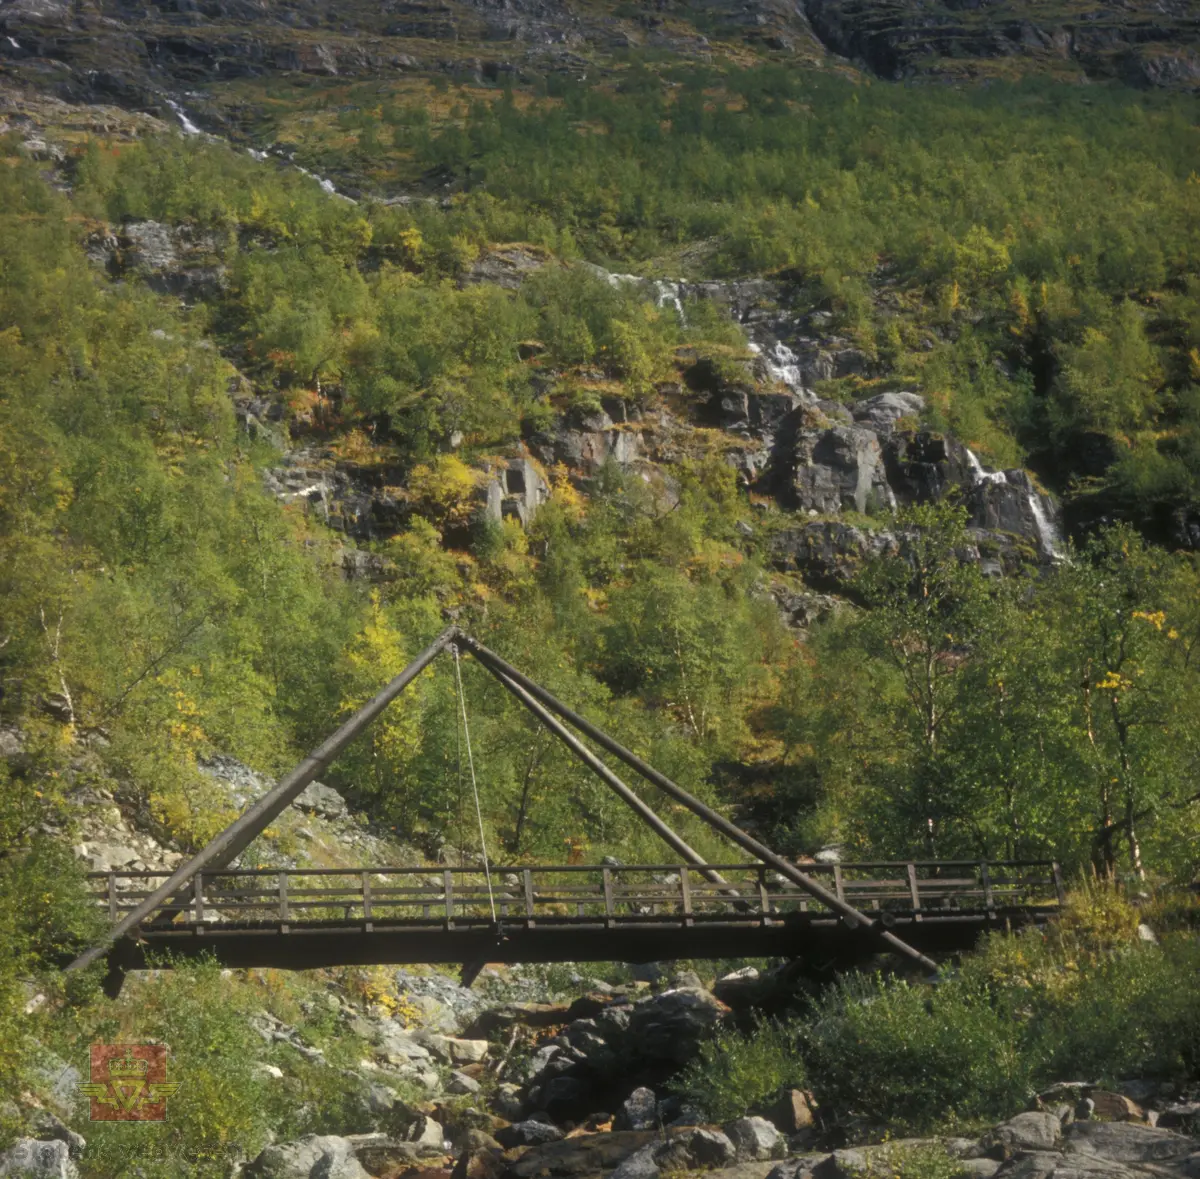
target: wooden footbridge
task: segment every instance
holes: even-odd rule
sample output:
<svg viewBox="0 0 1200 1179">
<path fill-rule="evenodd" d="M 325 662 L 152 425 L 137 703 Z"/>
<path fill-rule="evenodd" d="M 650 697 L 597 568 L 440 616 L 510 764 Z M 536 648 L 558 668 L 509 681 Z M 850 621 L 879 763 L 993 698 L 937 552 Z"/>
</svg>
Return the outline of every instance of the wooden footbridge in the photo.
<svg viewBox="0 0 1200 1179">
<path fill-rule="evenodd" d="M 451 627 L 328 740 L 193 858 L 173 872 L 94 872 L 90 879 L 113 924 L 109 936 L 67 967 L 76 970 L 106 957 L 109 993 L 116 992 L 126 971 L 145 967 L 149 956 L 169 952 L 164 961 L 210 953 L 230 967 L 307 968 L 345 964 L 460 963 L 469 982 L 487 962 L 638 961 L 716 957 L 807 957 L 845 964 L 881 952 L 895 952 L 928 970 L 937 970 L 930 954 L 968 948 L 983 930 L 1045 922 L 1063 901 L 1059 866 L 1047 861 L 946 861 L 800 865 L 782 858 L 677 785 L 468 635 Z M 231 866 L 241 852 L 439 653 L 468 651 L 659 835 L 678 858 L 658 865 L 491 866 L 485 856 L 482 868 L 243 869 Z M 753 862 L 707 863 L 569 729 L 568 724 L 713 827 L 754 858 Z"/>
</svg>

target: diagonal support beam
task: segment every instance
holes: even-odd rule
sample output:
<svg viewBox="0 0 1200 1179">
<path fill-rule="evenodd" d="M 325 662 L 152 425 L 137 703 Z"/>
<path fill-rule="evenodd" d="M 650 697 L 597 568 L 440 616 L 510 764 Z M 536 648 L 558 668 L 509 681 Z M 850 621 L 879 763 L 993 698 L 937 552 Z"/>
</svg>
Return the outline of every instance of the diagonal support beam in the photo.
<svg viewBox="0 0 1200 1179">
<path fill-rule="evenodd" d="M 511 678 L 481 660 L 486 669 L 551 732 L 561 740 L 572 752 L 625 802 L 663 841 L 688 862 L 699 868 L 712 883 L 722 885 L 729 884 L 715 869 L 709 868 L 705 860 L 693 849 L 602 761 L 544 707 Z"/>
<path fill-rule="evenodd" d="M 332 761 L 359 734 L 436 658 L 459 633 L 457 627 L 450 627 L 368 702 L 348 719 L 320 746 L 275 786 L 199 852 L 184 864 L 161 886 L 147 897 L 107 933 L 103 941 L 87 950 L 67 967 L 68 971 L 85 968 L 106 954 L 112 944 L 136 929 L 139 924 L 187 886 L 199 872 L 227 867 Z"/>
<path fill-rule="evenodd" d="M 806 891 L 842 917 L 852 926 L 870 930 L 886 947 L 914 961 L 929 971 L 938 972 L 937 964 L 830 891 L 711 808 L 707 806 L 643 760 L 480 643 L 461 632 L 457 640 L 491 670 L 518 685 L 542 704 L 701 818 L 736 844 Z"/>
</svg>

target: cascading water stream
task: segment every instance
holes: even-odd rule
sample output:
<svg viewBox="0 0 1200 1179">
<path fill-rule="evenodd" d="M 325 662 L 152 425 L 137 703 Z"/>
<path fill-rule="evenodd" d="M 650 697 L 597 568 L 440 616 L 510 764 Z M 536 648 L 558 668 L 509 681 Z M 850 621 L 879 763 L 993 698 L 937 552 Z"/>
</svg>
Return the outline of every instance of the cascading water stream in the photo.
<svg viewBox="0 0 1200 1179">
<path fill-rule="evenodd" d="M 796 396 L 808 396 L 808 391 L 804 388 L 801 370 L 798 363 L 798 358 L 792 350 L 780 341 L 776 341 L 766 353 L 758 343 L 750 342 L 748 348 L 755 355 L 760 357 L 769 375 L 773 380 L 783 383 Z"/>
<path fill-rule="evenodd" d="M 204 134 L 202 130 L 190 119 L 181 105 L 174 100 L 167 98 L 167 104 L 179 120 L 183 133 L 190 136 Z"/>
<path fill-rule="evenodd" d="M 1024 493 L 1034 523 L 1039 545 L 1052 561 L 1065 560 L 1061 535 L 1046 511 L 1038 495 L 1032 491 L 1027 491 L 1010 482 L 1006 471 L 986 471 L 977 456 L 969 448 L 965 448 L 966 455 L 974 486 L 984 485 L 1013 486 Z"/>
</svg>

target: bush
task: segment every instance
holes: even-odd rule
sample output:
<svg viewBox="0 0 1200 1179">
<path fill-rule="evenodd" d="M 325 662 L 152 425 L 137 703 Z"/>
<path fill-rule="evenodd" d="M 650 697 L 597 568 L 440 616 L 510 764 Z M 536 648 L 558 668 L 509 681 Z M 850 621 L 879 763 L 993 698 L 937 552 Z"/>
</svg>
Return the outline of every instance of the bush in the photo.
<svg viewBox="0 0 1200 1179">
<path fill-rule="evenodd" d="M 160 1042 L 169 1045 L 168 1079 L 180 1081 L 180 1089 L 169 1099 L 167 1120 L 161 1123 L 95 1122 L 87 1125 L 87 1175 L 112 1179 L 135 1175 L 147 1179 L 224 1176 L 241 1156 L 254 1156 L 264 1145 L 280 1111 L 272 1107 L 272 1096 L 254 1065 L 265 1047 L 248 1022 L 254 992 L 225 978 L 215 961 L 201 961 L 143 978 L 131 979 L 121 1003 L 106 1004 L 85 1014 L 70 1057 L 86 1060 L 90 1042 Z"/>
<path fill-rule="evenodd" d="M 939 1126 L 969 1125 L 1002 1118 L 1021 1108 L 1031 1089 L 1030 1063 L 1022 1056 L 1018 1026 L 983 998 L 952 978 L 933 991 L 907 982 L 858 977 L 841 982 L 819 1005 L 804 1040 L 812 1087 L 820 1108 L 849 1129 L 887 1127 L 896 1133 L 921 1134 Z"/>
<path fill-rule="evenodd" d="M 712 1037 L 701 1044 L 699 1052 L 675 1080 L 675 1091 L 704 1110 L 713 1121 L 724 1122 L 743 1116 L 749 1111 L 763 1107 L 784 1090 L 805 1085 L 805 1071 L 799 1048 L 799 1026 L 790 1022 L 763 1021 L 746 1034 L 731 1029 L 718 1028 Z"/>
</svg>

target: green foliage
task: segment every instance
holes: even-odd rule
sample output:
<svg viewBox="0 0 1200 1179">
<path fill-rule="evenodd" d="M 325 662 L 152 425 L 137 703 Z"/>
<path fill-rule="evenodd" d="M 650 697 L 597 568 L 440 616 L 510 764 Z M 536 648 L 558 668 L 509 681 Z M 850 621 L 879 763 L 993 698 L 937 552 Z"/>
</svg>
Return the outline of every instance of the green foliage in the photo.
<svg viewBox="0 0 1200 1179">
<path fill-rule="evenodd" d="M 1065 1078 L 1086 1077 L 1108 1084 L 1133 1076 L 1187 1084 L 1200 1064 L 1200 1002 L 1190 981 L 1200 961 L 1200 943 L 1191 932 L 1168 933 L 1157 946 L 1138 939 L 1136 912 L 1108 885 L 1073 892 L 1062 920 L 1046 930 L 1029 930 L 1015 936 L 995 935 L 930 985 L 884 976 L 851 975 L 811 1001 L 801 1016 L 785 1024 L 765 1022 L 745 1033 L 719 1028 L 677 1079 L 678 1089 L 719 1121 L 766 1107 L 781 1087 L 810 1087 L 822 1130 L 853 1140 L 882 1133 L 899 1136 L 974 1130 L 1021 1112 L 1034 1092 Z M 948 1175 L 946 1160 L 914 1159 L 902 1164 L 889 1158 L 888 1167 L 903 1174 Z"/>
<path fill-rule="evenodd" d="M 806 1073 L 799 1049 L 800 1027 L 790 1022 L 763 1021 L 746 1033 L 723 1027 L 701 1043 L 698 1053 L 673 1081 L 673 1090 L 703 1110 L 713 1122 L 726 1122 L 758 1109 L 764 1109 L 786 1089 L 805 1087 Z"/>
<path fill-rule="evenodd" d="M 887 1126 L 900 1134 L 920 1134 L 936 1126 L 967 1125 L 1004 1117 L 1022 1107 L 1030 1091 L 1030 1062 L 1023 1058 L 1017 1028 L 1008 1016 L 951 981 L 932 990 L 904 982 L 854 978 L 839 985 L 818 1006 L 804 1040 L 805 1058 L 819 1105 L 827 1117 L 850 1126 Z"/>
</svg>

